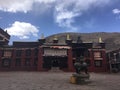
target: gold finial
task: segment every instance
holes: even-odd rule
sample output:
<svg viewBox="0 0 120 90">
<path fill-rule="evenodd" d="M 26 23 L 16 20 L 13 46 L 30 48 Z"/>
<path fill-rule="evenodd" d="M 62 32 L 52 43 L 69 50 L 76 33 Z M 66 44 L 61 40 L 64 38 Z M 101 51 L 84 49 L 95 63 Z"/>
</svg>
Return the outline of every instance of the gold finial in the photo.
<svg viewBox="0 0 120 90">
<path fill-rule="evenodd" d="M 44 39 L 44 34 L 42 32 L 41 37 L 41 39 Z"/>
<path fill-rule="evenodd" d="M 71 35 L 67 34 L 67 40 L 70 40 L 70 36 Z"/>
<path fill-rule="evenodd" d="M 99 43 L 102 43 L 102 39 L 103 38 L 99 37 Z"/>
<path fill-rule="evenodd" d="M 54 36 L 54 40 L 58 40 L 57 36 Z"/>
</svg>

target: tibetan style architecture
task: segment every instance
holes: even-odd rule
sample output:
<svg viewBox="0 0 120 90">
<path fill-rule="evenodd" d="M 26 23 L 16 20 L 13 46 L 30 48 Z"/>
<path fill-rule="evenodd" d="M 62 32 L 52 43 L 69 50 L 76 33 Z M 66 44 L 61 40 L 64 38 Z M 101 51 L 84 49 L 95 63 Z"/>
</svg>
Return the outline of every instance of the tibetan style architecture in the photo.
<svg viewBox="0 0 120 90">
<path fill-rule="evenodd" d="M 1 29 L 0 30 L 0 71 L 16 71 L 20 70 L 29 71 L 48 71 L 52 69 L 54 67 L 58 67 L 60 70 L 65 71 L 75 71 L 74 64 L 75 60 L 83 56 L 89 67 L 88 66 L 89 71 L 94 72 L 106 72 L 107 70 L 107 63 L 106 56 L 105 43 L 102 42 L 101 38 L 99 38 L 99 42 L 86 42 L 82 41 L 80 36 L 79 36 L 77 41 L 72 40 L 71 36 L 68 34 L 67 33 L 64 39 L 64 43 L 60 43 L 58 38 L 56 34 L 52 40 L 53 41 L 49 41 L 49 37 L 45 38 L 42 35 L 42 38 L 37 41 L 33 42 L 13 42 L 13 45 L 8 45 L 9 39 L 10 39 L 10 35 L 6 32 Z M 63 38 L 62 36 L 61 38 Z"/>
<path fill-rule="evenodd" d="M 109 70 L 112 72 L 116 72 L 120 71 L 120 47 L 119 49 L 107 52 L 107 56 L 106 54 L 109 64 Z"/>
</svg>

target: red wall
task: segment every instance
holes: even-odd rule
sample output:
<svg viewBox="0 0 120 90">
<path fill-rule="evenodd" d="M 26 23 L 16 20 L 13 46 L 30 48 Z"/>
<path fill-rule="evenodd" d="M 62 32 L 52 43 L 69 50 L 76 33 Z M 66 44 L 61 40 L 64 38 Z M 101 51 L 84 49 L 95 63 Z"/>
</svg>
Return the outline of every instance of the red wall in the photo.
<svg viewBox="0 0 120 90">
<path fill-rule="evenodd" d="M 16 67 L 15 65 L 16 53 L 16 49 L 14 49 L 13 48 L 12 53 L 13 51 L 11 61 L 11 66 L 8 68 L 6 68 L 2 67 L 2 56 L 1 58 L 2 53 L 0 49 L 0 69 L 1 71 L 5 71 L 12 70 L 12 71 L 14 70 L 18 71 L 16 70 L 22 70 L 27 71 L 25 70 L 30 71 L 47 71 L 47 69 L 44 69 L 42 65 L 43 65 L 43 49 L 40 45 L 38 55 L 38 66 L 34 66 L 34 57 L 35 59 L 34 53 L 34 49 L 31 49 L 31 53 L 32 51 L 30 58 L 29 56 L 30 60 L 30 66 L 25 66 L 25 60 L 26 56 L 25 53 L 25 49 L 22 49 L 22 54 L 21 58 L 22 62 L 21 60 L 21 65 L 20 67 Z M 90 55 L 89 59 L 90 59 L 91 64 L 89 68 L 88 66 L 89 71 L 94 72 L 105 72 L 107 71 L 107 67 L 106 54 L 105 49 L 101 49 L 100 51 L 102 54 L 102 59 L 103 57 L 102 63 L 102 67 L 95 67 L 94 60 L 95 62 L 93 54 L 94 53 L 94 49 L 89 49 Z M 75 71 L 73 64 L 72 49 L 73 48 L 68 49 L 68 68 L 62 70 L 67 71 L 73 71 L 71 72 Z"/>
</svg>

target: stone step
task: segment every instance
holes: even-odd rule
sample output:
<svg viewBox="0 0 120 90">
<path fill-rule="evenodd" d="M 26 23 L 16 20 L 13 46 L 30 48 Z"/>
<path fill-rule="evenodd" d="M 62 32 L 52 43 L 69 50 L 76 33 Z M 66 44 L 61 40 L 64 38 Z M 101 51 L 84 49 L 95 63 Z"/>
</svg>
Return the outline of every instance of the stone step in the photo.
<svg viewBox="0 0 120 90">
<path fill-rule="evenodd" d="M 52 67 L 50 71 L 49 69 L 49 72 L 64 72 L 58 68 L 60 67 Z"/>
</svg>

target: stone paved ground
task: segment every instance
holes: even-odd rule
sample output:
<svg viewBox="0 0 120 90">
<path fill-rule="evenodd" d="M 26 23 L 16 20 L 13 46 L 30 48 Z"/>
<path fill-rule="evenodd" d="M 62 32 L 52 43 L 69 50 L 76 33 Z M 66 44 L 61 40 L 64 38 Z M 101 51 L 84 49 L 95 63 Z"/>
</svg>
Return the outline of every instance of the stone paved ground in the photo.
<svg viewBox="0 0 120 90">
<path fill-rule="evenodd" d="M 91 83 L 90 83 L 86 85 L 77 85 L 69 83 L 70 75 L 71 77 L 72 73 L 58 72 L 57 73 L 53 72 L 0 72 L 0 90 L 120 90 L 120 73 L 116 74 L 106 74 L 90 73 L 91 77 L 90 76 Z"/>
</svg>

